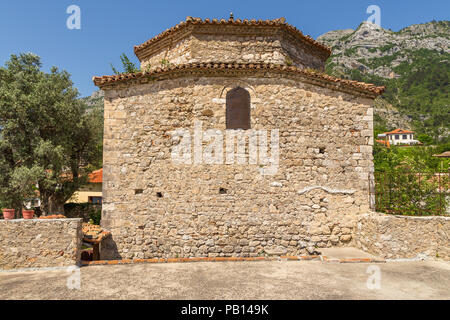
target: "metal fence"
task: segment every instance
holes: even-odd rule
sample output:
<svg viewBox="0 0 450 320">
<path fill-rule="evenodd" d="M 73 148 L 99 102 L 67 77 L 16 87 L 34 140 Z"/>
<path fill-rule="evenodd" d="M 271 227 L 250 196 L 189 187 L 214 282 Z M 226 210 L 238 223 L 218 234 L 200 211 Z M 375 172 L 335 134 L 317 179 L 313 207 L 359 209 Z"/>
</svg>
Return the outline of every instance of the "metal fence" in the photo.
<svg viewBox="0 0 450 320">
<path fill-rule="evenodd" d="M 450 215 L 450 172 L 418 172 L 395 171 L 391 172 L 374 172 L 374 186 L 371 187 L 371 194 L 375 195 L 374 206 L 376 211 L 390 214 L 403 215 L 415 215 L 419 216 L 428 215 Z"/>
</svg>

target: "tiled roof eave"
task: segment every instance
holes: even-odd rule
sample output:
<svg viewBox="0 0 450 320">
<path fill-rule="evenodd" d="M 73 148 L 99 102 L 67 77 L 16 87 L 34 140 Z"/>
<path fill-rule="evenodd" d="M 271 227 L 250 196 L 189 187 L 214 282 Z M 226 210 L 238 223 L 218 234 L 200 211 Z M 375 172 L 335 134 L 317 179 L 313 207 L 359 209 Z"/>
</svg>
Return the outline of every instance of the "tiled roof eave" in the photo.
<svg viewBox="0 0 450 320">
<path fill-rule="evenodd" d="M 246 64 L 210 62 L 211 63 L 196 63 L 172 66 L 163 69 L 158 68 L 149 72 L 141 72 L 137 73 L 98 77 L 93 78 L 94 84 L 103 89 L 113 88 L 118 85 L 134 82 L 143 83 L 151 81 L 184 76 L 251 76 L 255 75 L 268 77 L 272 74 L 282 75 L 284 77 L 302 78 L 304 80 L 313 84 L 324 86 L 333 89 L 346 92 L 355 93 L 372 98 L 374 98 L 384 92 L 385 88 L 361 82 L 336 78 L 316 71 L 301 69 L 291 66 L 279 65 L 260 63 L 250 63 Z"/>
</svg>

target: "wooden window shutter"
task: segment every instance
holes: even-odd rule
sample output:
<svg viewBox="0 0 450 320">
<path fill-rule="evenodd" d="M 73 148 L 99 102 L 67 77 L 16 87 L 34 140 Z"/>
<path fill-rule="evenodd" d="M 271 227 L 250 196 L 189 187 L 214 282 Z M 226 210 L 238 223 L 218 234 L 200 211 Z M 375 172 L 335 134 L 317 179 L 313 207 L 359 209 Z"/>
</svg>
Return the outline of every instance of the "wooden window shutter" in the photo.
<svg viewBox="0 0 450 320">
<path fill-rule="evenodd" d="M 226 96 L 226 129 L 251 129 L 250 120 L 250 96 L 249 92 L 245 89 L 240 87 L 236 87 L 228 92 Z"/>
</svg>

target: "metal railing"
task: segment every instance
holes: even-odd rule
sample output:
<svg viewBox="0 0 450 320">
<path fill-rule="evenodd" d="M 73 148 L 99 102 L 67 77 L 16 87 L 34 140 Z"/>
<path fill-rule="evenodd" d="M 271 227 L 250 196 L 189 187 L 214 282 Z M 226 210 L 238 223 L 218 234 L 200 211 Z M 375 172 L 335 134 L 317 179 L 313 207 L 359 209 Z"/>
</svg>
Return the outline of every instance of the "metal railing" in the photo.
<svg viewBox="0 0 450 320">
<path fill-rule="evenodd" d="M 376 211 L 390 214 L 423 216 L 430 215 L 450 215 L 450 172 L 421 172 L 399 171 L 386 172 L 376 171 L 374 174 L 374 187 L 371 188 L 371 195 L 375 195 L 374 206 Z"/>
</svg>

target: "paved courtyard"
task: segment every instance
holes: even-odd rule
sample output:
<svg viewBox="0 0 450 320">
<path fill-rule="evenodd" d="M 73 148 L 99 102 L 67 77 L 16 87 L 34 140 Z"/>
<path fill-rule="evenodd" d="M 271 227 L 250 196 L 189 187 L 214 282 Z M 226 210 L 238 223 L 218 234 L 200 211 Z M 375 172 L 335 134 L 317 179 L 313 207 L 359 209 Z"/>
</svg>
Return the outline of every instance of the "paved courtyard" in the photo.
<svg viewBox="0 0 450 320">
<path fill-rule="evenodd" d="M 318 261 L 263 261 L 259 262 L 209 262 L 117 265 L 111 266 L 91 266 L 81 268 L 81 290 L 70 290 L 67 286 L 67 280 L 70 274 L 65 270 L 14 272 L 0 272 L 0 299 L 388 299 L 450 299 L 450 262 L 436 261 L 423 261 L 391 262 L 375 264 L 361 263 L 330 263 Z M 369 266 L 378 266 L 381 274 L 380 289 L 367 289 L 367 279 L 372 275 L 367 272 Z"/>
</svg>

